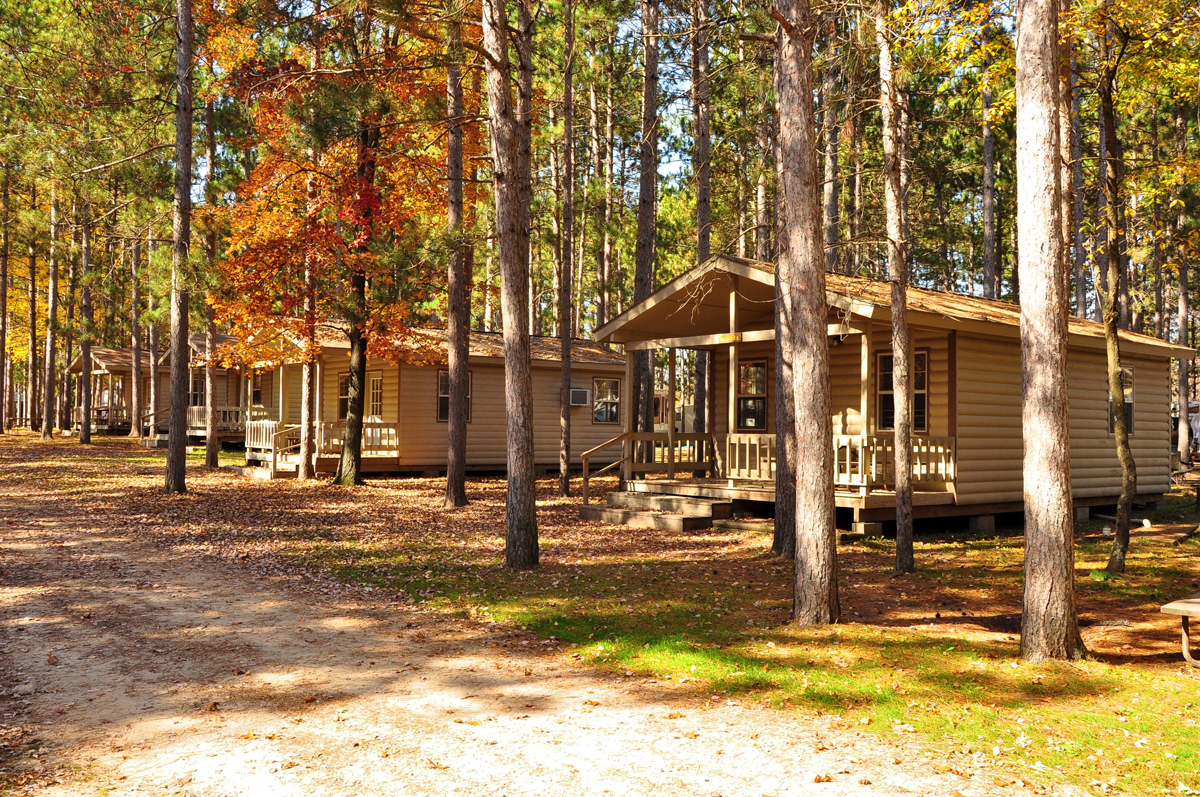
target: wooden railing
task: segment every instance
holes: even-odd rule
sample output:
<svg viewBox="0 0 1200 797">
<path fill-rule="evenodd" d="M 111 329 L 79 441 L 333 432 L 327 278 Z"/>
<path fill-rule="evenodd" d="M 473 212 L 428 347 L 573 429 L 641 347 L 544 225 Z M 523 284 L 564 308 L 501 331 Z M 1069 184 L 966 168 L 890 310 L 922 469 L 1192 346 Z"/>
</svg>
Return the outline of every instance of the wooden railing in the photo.
<svg viewBox="0 0 1200 797">
<path fill-rule="evenodd" d="M 384 422 L 364 421 L 362 432 L 362 455 L 373 457 L 400 457 L 400 433 L 398 425 Z M 345 421 L 339 421 L 332 423 L 322 423 L 319 428 L 317 451 L 323 455 L 339 455 L 344 444 L 345 430 Z"/>
<path fill-rule="evenodd" d="M 265 408 L 255 407 L 247 409 L 239 406 L 218 406 L 217 411 L 217 431 L 242 431 L 246 419 L 259 420 L 267 418 L 269 413 Z M 203 406 L 188 407 L 187 425 L 190 430 L 205 430 L 207 426 L 207 407 Z"/>
<path fill-rule="evenodd" d="M 587 503 L 589 496 L 589 479 L 624 463 L 625 473 L 664 473 L 669 478 L 674 478 L 677 472 L 685 472 L 690 476 L 693 472 L 702 470 L 710 472 L 715 469 L 714 459 L 716 449 L 714 436 L 707 433 L 680 433 L 672 435 L 664 432 L 637 433 L 626 432 L 580 454 L 583 471 L 583 502 Z M 618 444 L 622 446 L 622 457 L 594 473 L 589 472 L 592 457 Z"/>
<path fill-rule="evenodd" d="M 837 487 L 869 490 L 895 486 L 895 442 L 893 436 L 863 436 L 835 435 L 833 439 L 834 459 L 834 483 Z M 775 480 L 776 459 L 775 436 L 760 434 L 734 434 L 726 437 L 726 478 L 762 481 Z M 927 487 L 943 486 L 955 480 L 955 439 L 951 437 L 922 437 L 912 437 L 912 484 Z"/>
<path fill-rule="evenodd" d="M 114 407 L 104 406 L 95 406 L 91 407 L 92 425 L 108 425 L 129 422 L 130 418 L 128 410 L 125 406 L 119 405 Z M 73 410 L 74 419 L 77 424 L 82 422 L 82 407 L 76 405 Z"/>
<path fill-rule="evenodd" d="M 589 479 L 624 463 L 627 457 L 624 448 L 632 433 L 627 432 L 610 439 L 586 451 L 581 454 L 582 474 L 582 502 L 585 506 L 589 500 Z M 622 456 L 613 462 L 605 466 L 594 474 L 590 474 L 590 461 L 592 457 L 618 444 L 623 446 Z"/>
</svg>

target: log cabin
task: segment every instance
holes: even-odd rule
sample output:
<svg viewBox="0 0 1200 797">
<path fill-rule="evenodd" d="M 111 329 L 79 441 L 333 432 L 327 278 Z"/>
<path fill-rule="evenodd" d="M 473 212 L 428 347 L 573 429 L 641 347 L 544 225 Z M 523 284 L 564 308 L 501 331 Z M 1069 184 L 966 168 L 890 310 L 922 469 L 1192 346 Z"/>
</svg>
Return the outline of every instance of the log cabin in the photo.
<svg viewBox="0 0 1200 797">
<path fill-rule="evenodd" d="M 388 355 L 368 357 L 362 464 L 365 473 L 434 475 L 444 472 L 447 457 L 449 401 L 446 332 L 439 329 L 410 329 L 391 340 L 374 343 Z M 247 475 L 270 478 L 296 471 L 301 423 L 302 367 L 297 356 L 275 364 L 258 363 L 251 381 L 251 407 L 262 415 L 246 424 Z M 613 436 L 622 424 L 625 371 L 624 355 L 587 340 L 575 339 L 571 351 L 572 463 L 580 465 L 579 453 Z M 469 339 L 469 415 L 467 427 L 467 470 L 474 473 L 504 472 L 507 459 L 503 337 L 499 333 L 471 332 Z M 317 450 L 315 466 L 318 473 L 335 472 L 340 455 L 348 403 L 349 342 L 344 332 L 335 326 L 322 324 L 318 330 L 318 355 L 316 361 Z M 561 362 L 559 338 L 532 336 L 531 345 L 534 411 L 535 465 L 541 470 L 558 469 Z M 606 463 L 616 458 L 615 451 L 602 456 Z"/>
<path fill-rule="evenodd" d="M 709 350 L 713 426 L 706 433 L 684 433 L 669 419 L 665 431 L 634 432 L 627 417 L 619 433 L 584 455 L 584 517 L 655 526 L 649 495 L 696 499 L 731 504 L 775 501 L 775 278 L 773 265 L 716 255 L 629 308 L 596 332 L 598 342 L 623 345 L 626 351 L 666 349 L 670 355 L 668 412 L 674 411 L 677 349 Z M 914 517 L 968 516 L 976 529 L 988 529 L 997 513 L 1023 510 L 1022 378 L 1017 304 L 909 287 L 908 316 L 912 344 Z M 864 533 L 879 533 L 883 522 L 894 520 L 895 492 L 890 291 L 888 282 L 826 274 L 834 459 L 833 483 L 840 521 Z M 1068 359 L 1072 484 L 1077 515 L 1086 515 L 1089 506 L 1115 504 L 1122 483 L 1111 426 L 1104 332 L 1099 322 L 1070 318 Z M 1170 489 L 1171 359 L 1192 359 L 1193 349 L 1122 330 L 1119 341 L 1128 384 L 1124 408 L 1132 419 L 1131 443 L 1138 470 L 1138 502 L 1151 502 Z M 618 447 L 628 491 L 608 495 L 608 507 L 587 505 L 589 458 Z"/>
</svg>

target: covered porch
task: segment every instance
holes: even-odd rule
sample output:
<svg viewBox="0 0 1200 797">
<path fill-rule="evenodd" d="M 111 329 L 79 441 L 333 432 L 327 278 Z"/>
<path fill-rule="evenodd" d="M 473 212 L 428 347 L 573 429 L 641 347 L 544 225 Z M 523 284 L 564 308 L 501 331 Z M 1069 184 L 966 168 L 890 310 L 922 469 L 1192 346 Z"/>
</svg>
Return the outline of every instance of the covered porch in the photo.
<svg viewBox="0 0 1200 797">
<path fill-rule="evenodd" d="M 717 256 L 673 281 L 599 330 L 598 341 L 623 344 L 627 351 L 666 351 L 665 431 L 639 432 L 632 428 L 632 365 L 627 365 L 622 434 L 584 454 L 584 502 L 590 500 L 590 457 L 619 445 L 621 474 L 630 491 L 690 496 L 712 500 L 774 501 L 778 446 L 774 432 L 776 392 L 774 278 L 770 265 Z M 833 482 L 837 506 L 851 510 L 856 523 L 889 519 L 895 507 L 895 439 L 892 422 L 890 311 L 831 288 L 827 296 L 830 307 L 827 334 L 830 349 Z M 955 504 L 956 448 L 954 413 L 953 331 L 914 328 L 914 433 L 912 445 L 914 504 L 922 515 Z M 679 422 L 680 350 L 708 351 L 708 432 L 685 431 Z"/>
</svg>

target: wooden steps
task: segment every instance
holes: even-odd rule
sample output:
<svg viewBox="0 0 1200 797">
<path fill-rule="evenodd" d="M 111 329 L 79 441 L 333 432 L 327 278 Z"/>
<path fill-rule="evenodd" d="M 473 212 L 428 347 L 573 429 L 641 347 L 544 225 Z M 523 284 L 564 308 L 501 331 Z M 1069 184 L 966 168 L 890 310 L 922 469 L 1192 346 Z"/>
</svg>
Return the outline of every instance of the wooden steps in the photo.
<svg viewBox="0 0 1200 797">
<path fill-rule="evenodd" d="M 633 492 L 611 492 L 607 494 L 606 505 L 588 505 L 580 508 L 580 517 L 614 525 L 623 525 L 635 528 L 651 528 L 684 532 L 711 528 L 715 519 L 729 518 L 733 509 L 730 502 L 686 496 L 664 495 Z"/>
</svg>

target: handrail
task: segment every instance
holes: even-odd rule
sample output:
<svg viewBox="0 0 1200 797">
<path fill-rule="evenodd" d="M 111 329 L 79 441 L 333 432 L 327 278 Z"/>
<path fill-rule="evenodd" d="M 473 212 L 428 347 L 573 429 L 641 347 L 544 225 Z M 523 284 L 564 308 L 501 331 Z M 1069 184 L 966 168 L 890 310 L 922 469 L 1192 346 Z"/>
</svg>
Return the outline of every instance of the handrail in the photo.
<svg viewBox="0 0 1200 797">
<path fill-rule="evenodd" d="M 285 442 L 291 434 L 302 429 L 302 425 L 284 425 L 272 435 L 272 440 L 270 466 L 270 475 L 273 480 L 277 474 L 278 464 L 278 459 L 281 454 L 295 449 L 299 449 L 302 443 L 298 442 L 281 448 L 279 444 L 281 436 Z"/>
<path fill-rule="evenodd" d="M 591 457 L 617 444 L 623 444 L 633 436 L 634 432 L 625 432 L 586 451 L 581 454 L 582 472 L 582 503 L 587 506 L 589 499 L 589 469 Z M 620 459 L 603 468 L 594 475 L 598 475 L 613 467 L 626 461 L 629 457 L 623 455 Z"/>
</svg>

